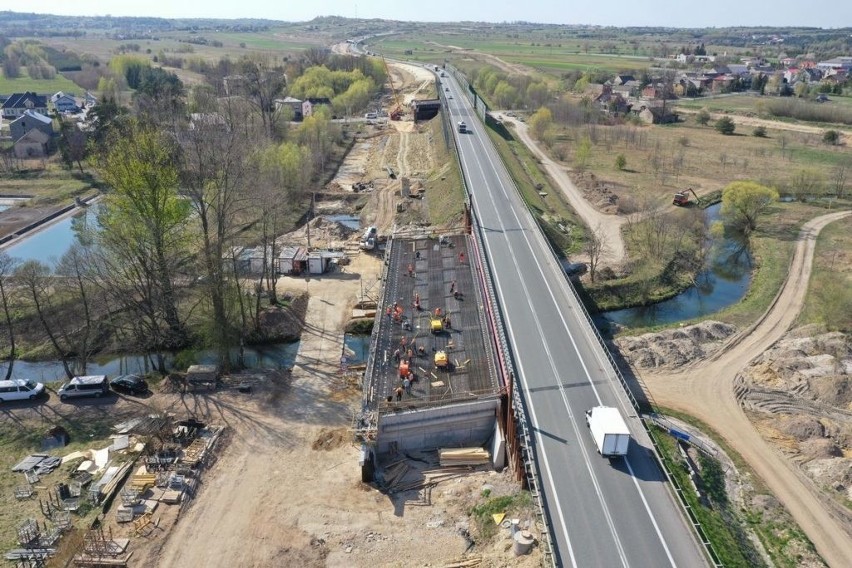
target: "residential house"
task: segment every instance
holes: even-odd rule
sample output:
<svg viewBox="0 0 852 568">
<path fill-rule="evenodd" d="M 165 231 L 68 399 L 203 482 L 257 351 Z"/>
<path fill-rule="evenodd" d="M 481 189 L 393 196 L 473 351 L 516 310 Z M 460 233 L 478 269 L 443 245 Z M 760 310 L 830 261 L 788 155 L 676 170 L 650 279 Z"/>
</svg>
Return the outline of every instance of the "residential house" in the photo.
<svg viewBox="0 0 852 568">
<path fill-rule="evenodd" d="M 276 99 L 273 101 L 276 111 L 280 112 L 285 109 L 289 109 L 292 111 L 293 119 L 297 121 L 302 120 L 303 116 L 303 106 L 302 108 L 303 100 L 288 96 L 282 99 Z"/>
<path fill-rule="evenodd" d="M 822 83 L 834 86 L 834 85 L 843 84 L 847 81 L 849 75 L 846 71 L 838 70 L 833 70 L 828 72 L 823 78 L 820 83 Z"/>
<path fill-rule="evenodd" d="M 715 77 L 712 82 L 712 86 L 711 90 L 715 93 L 723 93 L 730 92 L 733 84 L 736 78 L 729 74 L 724 75 L 720 75 Z"/>
<path fill-rule="evenodd" d="M 838 70 L 847 72 L 852 71 L 852 57 L 848 56 L 839 57 L 816 63 L 816 67 L 824 71 Z"/>
<path fill-rule="evenodd" d="M 758 56 L 752 56 L 750 57 L 744 57 L 740 58 L 740 62 L 748 67 L 755 67 L 762 66 L 767 64 L 766 60 L 762 57 Z M 788 64 L 791 65 L 795 62 L 795 59 L 792 59 L 792 63 Z"/>
<path fill-rule="evenodd" d="M 33 111 L 46 116 L 48 112 L 47 103 L 47 97 L 38 95 L 33 92 L 26 92 L 24 93 L 16 93 L 10 96 L 2 105 L 2 117 L 7 120 L 14 120 L 23 115 L 25 111 Z"/>
<path fill-rule="evenodd" d="M 644 101 L 632 105 L 630 112 L 638 116 L 644 122 L 648 124 L 654 124 L 673 123 L 679 121 L 679 115 L 671 109 L 672 105 L 666 105 L 665 101 L 659 100 L 654 101 Z"/>
<path fill-rule="evenodd" d="M 608 85 L 606 85 L 607 88 L 600 94 L 593 99 L 600 107 L 603 112 L 608 114 L 611 113 L 617 115 L 626 113 L 630 109 L 625 97 L 618 93 L 613 92 L 612 88 Z"/>
<path fill-rule="evenodd" d="M 729 64 L 727 66 L 730 74 L 735 76 L 744 77 L 748 77 L 750 74 L 750 69 L 748 65 L 742 64 Z"/>
<path fill-rule="evenodd" d="M 13 151 L 15 156 L 20 159 L 37 158 L 45 156 L 48 152 L 51 139 L 49 135 L 38 129 L 33 128 L 16 140 L 13 146 Z"/>
<path fill-rule="evenodd" d="M 316 108 L 322 106 L 330 106 L 331 102 L 329 98 L 325 97 L 310 97 L 302 102 L 302 114 L 304 118 L 311 116 Z"/>
<path fill-rule="evenodd" d="M 50 100 L 55 110 L 60 113 L 74 113 L 79 112 L 80 109 L 78 104 L 76 98 L 71 95 L 59 91 L 50 97 Z"/>
<path fill-rule="evenodd" d="M 796 67 L 787 69 L 784 73 L 784 79 L 788 84 L 792 85 L 800 81 L 807 83 L 813 82 L 817 82 L 822 79 L 822 70 L 815 68 L 794 68 Z"/>
<path fill-rule="evenodd" d="M 786 57 L 781 59 L 780 58 L 779 64 L 786 68 L 787 68 L 795 66 L 796 62 L 796 58 L 790 57 Z"/>
<path fill-rule="evenodd" d="M 27 110 L 9 125 L 13 142 L 17 140 L 31 130 L 36 129 L 41 131 L 50 137 L 54 134 L 52 119 L 40 113 L 31 110 Z"/>
<path fill-rule="evenodd" d="M 617 94 L 621 96 L 626 99 L 632 96 L 636 95 L 634 88 L 626 85 L 614 85 L 612 88 L 612 93 Z"/>
<path fill-rule="evenodd" d="M 635 77 L 632 75 L 616 75 L 612 83 L 617 86 L 626 84 L 631 81 L 635 81 Z"/>
<path fill-rule="evenodd" d="M 661 83 L 653 83 L 644 87 L 641 92 L 641 97 L 649 100 L 656 99 L 661 99 L 665 96 L 666 90 L 665 86 Z M 674 86 L 672 86 L 672 91 L 669 95 L 669 99 L 674 93 Z"/>
<path fill-rule="evenodd" d="M 677 55 L 675 59 L 680 63 L 702 63 L 715 62 L 716 57 L 712 55 L 694 55 L 681 53 Z"/>
</svg>

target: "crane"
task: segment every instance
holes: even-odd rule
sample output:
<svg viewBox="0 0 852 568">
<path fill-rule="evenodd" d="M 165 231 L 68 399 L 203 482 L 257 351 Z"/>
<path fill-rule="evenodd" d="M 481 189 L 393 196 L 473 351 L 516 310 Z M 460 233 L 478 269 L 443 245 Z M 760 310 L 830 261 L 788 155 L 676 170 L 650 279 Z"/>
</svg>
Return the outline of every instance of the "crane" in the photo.
<svg viewBox="0 0 852 568">
<path fill-rule="evenodd" d="M 386 71 L 395 103 L 395 107 L 390 110 L 389 115 L 392 120 L 400 120 L 403 113 L 403 106 L 401 103 L 397 92 L 387 63 L 383 55 L 380 55 Z"/>
</svg>

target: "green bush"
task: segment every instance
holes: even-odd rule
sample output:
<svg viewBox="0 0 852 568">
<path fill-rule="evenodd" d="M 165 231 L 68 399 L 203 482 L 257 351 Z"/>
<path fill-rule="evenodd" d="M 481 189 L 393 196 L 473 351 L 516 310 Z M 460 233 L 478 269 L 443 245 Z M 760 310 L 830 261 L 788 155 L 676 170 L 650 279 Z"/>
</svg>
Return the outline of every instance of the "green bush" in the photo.
<svg viewBox="0 0 852 568">
<path fill-rule="evenodd" d="M 765 138 L 767 137 L 767 130 L 765 127 L 761 126 L 757 126 L 753 131 L 753 135 L 754 137 Z"/>
<path fill-rule="evenodd" d="M 717 120 L 714 127 L 717 131 L 724 135 L 732 135 L 735 131 L 736 127 L 734 121 L 730 117 L 724 116 Z"/>
</svg>

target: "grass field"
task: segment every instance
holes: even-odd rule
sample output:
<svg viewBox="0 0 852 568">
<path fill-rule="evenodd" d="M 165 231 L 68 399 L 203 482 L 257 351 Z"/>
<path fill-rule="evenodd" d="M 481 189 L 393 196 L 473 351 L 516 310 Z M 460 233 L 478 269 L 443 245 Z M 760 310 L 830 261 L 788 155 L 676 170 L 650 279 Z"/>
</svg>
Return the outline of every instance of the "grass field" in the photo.
<svg viewBox="0 0 852 568">
<path fill-rule="evenodd" d="M 420 61 L 440 61 L 444 59 L 455 60 L 470 57 L 474 51 L 496 56 L 507 62 L 521 64 L 536 70 L 557 76 L 569 70 L 603 69 L 614 73 L 625 70 L 636 70 L 649 67 L 648 58 L 625 55 L 584 53 L 579 52 L 575 46 L 562 46 L 537 44 L 533 45 L 515 40 L 503 42 L 491 41 L 480 41 L 475 38 L 468 38 L 453 36 L 433 36 L 427 35 L 420 39 L 410 39 L 405 36 L 382 39 L 376 43 L 376 49 L 394 57 L 414 59 Z M 405 50 L 411 50 L 411 54 L 405 54 Z"/>
<path fill-rule="evenodd" d="M 120 46 L 127 44 L 139 44 L 141 55 L 152 57 L 163 51 L 168 54 L 184 57 L 199 57 L 209 60 L 217 60 L 226 56 L 236 60 L 243 54 L 254 52 L 276 55 L 279 60 L 286 55 L 292 55 L 308 48 L 323 45 L 323 38 L 318 36 L 314 42 L 308 34 L 295 38 L 288 36 L 285 29 L 273 28 L 267 32 L 249 33 L 221 32 L 203 32 L 198 35 L 210 41 L 222 41 L 223 47 L 215 47 L 208 45 L 192 44 L 182 41 L 194 37 L 185 32 L 171 32 L 163 34 L 159 39 L 119 40 L 100 37 L 63 38 L 32 38 L 58 49 L 64 48 L 80 54 L 90 54 L 105 62 L 116 55 Z M 191 52 L 183 51 L 192 48 Z M 244 48 L 239 45 L 245 43 Z"/>
<path fill-rule="evenodd" d="M 573 165 L 574 153 L 579 141 L 588 136 L 593 144 L 587 168 L 623 198 L 635 200 L 649 195 L 663 204 L 670 203 L 673 192 L 692 186 L 699 194 L 720 190 L 730 182 L 745 179 L 755 179 L 767 184 L 782 187 L 789 183 L 791 174 L 798 171 L 819 168 L 828 176 L 831 167 L 849 163 L 848 149 L 840 146 L 826 146 L 816 134 L 769 130 L 766 138 L 753 137 L 749 129 L 741 135 L 723 136 L 711 126 L 700 126 L 690 119 L 685 122 L 664 126 L 603 126 L 562 129 L 555 146 L 567 156 L 566 166 Z M 615 157 L 620 154 L 626 158 L 626 168 L 620 171 L 615 164 Z"/>
<path fill-rule="evenodd" d="M 81 94 L 83 90 L 77 85 L 58 73 L 54 79 L 46 80 L 41 80 L 31 79 L 27 74 L 25 68 L 21 68 L 21 77 L 13 79 L 6 78 L 0 69 L 0 94 L 7 94 L 26 92 L 35 92 L 39 94 L 53 94 L 59 91 Z"/>
<path fill-rule="evenodd" d="M 814 258 L 814 267 L 805 306 L 798 320 L 798 324 L 827 324 L 833 329 L 852 330 L 852 258 L 852 217 L 847 217 L 826 226 L 820 234 Z"/>
</svg>

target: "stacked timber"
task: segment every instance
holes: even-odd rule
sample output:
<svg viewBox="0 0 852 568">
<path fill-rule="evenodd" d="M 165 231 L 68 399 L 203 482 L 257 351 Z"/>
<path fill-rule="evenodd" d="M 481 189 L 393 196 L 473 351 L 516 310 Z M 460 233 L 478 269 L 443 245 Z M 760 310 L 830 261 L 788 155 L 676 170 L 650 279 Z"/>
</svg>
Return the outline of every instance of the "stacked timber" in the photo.
<svg viewBox="0 0 852 568">
<path fill-rule="evenodd" d="M 481 448 L 478 447 L 474 448 L 439 449 L 439 462 L 441 466 L 472 466 L 485 465 L 490 463 L 490 456 L 489 452 Z"/>
</svg>

